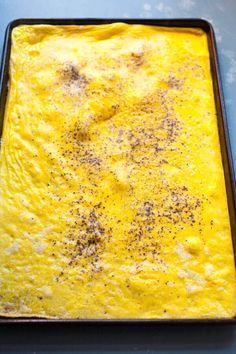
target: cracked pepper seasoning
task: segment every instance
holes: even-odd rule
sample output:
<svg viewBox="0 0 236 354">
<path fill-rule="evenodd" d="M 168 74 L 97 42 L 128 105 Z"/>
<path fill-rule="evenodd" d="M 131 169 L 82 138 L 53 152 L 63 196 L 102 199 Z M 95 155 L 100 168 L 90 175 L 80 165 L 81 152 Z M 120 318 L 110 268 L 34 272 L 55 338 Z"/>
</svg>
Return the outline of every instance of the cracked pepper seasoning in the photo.
<svg viewBox="0 0 236 354">
<path fill-rule="evenodd" d="M 31 316 L 54 318 L 229 318 L 235 315 L 235 272 L 230 228 L 217 128 L 217 123 L 206 35 L 202 30 L 159 27 L 116 23 L 96 26 L 61 26 L 39 25 L 15 27 L 12 34 L 9 89 L 6 107 L 0 165 L 0 211 L 0 312 L 2 316 Z"/>
</svg>

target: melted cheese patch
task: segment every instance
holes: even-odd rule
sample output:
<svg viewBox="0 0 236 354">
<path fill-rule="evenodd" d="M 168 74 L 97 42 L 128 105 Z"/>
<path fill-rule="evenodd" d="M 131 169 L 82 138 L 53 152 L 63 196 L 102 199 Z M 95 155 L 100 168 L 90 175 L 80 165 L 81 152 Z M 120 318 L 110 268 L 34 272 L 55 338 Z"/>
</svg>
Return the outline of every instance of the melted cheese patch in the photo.
<svg viewBox="0 0 236 354">
<path fill-rule="evenodd" d="M 180 29 L 116 23 L 108 25 L 88 26 L 57 26 L 41 25 L 16 27 L 13 31 L 10 64 L 10 81 L 6 107 L 0 165 L 0 235 L 0 312 L 2 316 L 33 316 L 57 318 L 195 318 L 233 317 L 235 313 L 235 269 L 219 141 L 206 34 L 199 29 Z"/>
</svg>

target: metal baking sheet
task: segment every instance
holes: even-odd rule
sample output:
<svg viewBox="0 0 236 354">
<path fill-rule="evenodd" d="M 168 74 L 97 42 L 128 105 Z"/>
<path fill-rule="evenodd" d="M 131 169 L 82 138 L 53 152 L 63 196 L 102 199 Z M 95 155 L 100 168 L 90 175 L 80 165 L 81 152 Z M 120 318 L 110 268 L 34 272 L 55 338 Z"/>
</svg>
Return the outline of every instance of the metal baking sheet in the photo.
<svg viewBox="0 0 236 354">
<path fill-rule="evenodd" d="M 220 142 L 222 158 L 226 187 L 229 213 L 230 217 L 231 231 L 233 243 L 235 262 L 236 260 L 236 195 L 235 176 L 233 166 L 226 115 L 224 106 L 223 93 L 221 84 L 218 59 L 214 31 L 212 25 L 205 20 L 199 19 L 117 19 L 98 19 L 94 18 L 80 19 L 28 19 L 18 19 L 9 23 L 6 30 L 3 49 L 1 70 L 0 77 L 0 138 L 2 134 L 5 106 L 8 90 L 9 68 L 9 63 L 11 47 L 11 33 L 14 27 L 25 24 L 30 25 L 44 24 L 57 25 L 75 25 L 108 24 L 116 22 L 122 22 L 130 24 L 139 24 L 168 27 L 197 28 L 204 30 L 207 35 L 210 58 L 212 80 L 213 84 Z M 18 324 L 22 323 L 53 324 L 119 324 L 188 324 L 201 324 L 205 323 L 212 324 L 236 324 L 236 317 L 231 319 L 153 319 L 155 320 L 143 319 L 108 320 L 102 319 L 77 319 L 69 320 L 61 319 L 19 318 L 14 318 L 0 317 L 0 324 Z"/>
</svg>

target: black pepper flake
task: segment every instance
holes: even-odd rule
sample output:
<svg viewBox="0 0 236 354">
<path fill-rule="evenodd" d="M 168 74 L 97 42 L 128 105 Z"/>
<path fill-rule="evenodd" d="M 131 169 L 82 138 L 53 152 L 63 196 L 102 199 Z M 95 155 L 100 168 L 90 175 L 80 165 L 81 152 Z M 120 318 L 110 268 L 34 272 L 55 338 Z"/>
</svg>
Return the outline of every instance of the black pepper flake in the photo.
<svg viewBox="0 0 236 354">
<path fill-rule="evenodd" d="M 74 86 L 79 88 L 83 88 L 88 84 L 88 80 L 85 75 L 80 73 L 79 70 L 80 69 L 71 63 L 66 63 L 62 70 L 60 72 L 62 81 L 65 85 L 66 87 L 71 88 L 73 84 Z"/>
<path fill-rule="evenodd" d="M 176 77 L 173 75 L 169 75 L 169 76 L 166 81 L 169 87 L 172 89 L 180 90 L 183 86 L 185 81 L 185 78 L 181 78 L 181 79 Z"/>
</svg>

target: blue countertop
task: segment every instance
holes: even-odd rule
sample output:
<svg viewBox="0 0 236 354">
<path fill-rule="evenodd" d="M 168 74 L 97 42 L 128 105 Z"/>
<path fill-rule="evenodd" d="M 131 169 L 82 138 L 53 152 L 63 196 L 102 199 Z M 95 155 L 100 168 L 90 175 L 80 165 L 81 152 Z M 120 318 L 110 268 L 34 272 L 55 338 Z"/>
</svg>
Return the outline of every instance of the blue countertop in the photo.
<svg viewBox="0 0 236 354">
<path fill-rule="evenodd" d="M 236 326 L 226 325 L 196 326 L 192 325 L 184 326 L 179 325 L 165 326 L 134 326 L 130 328 L 126 326 L 81 326 L 69 325 L 68 327 L 31 325 L 32 326 L 17 326 L 13 327 L 1 326 L 0 331 L 0 353 L 65 353 L 69 354 L 78 352 L 87 353 L 144 353 L 148 354 L 161 353 L 182 353 L 224 353 L 230 354 L 236 353 Z M 73 0 L 69 1 L 63 0 L 0 0 L 0 51 L 2 47 L 5 28 L 10 21 L 17 18 L 39 18 L 68 17 L 77 18 L 84 17 L 117 18 L 203 18 L 211 22 L 215 30 L 220 61 L 220 65 L 230 137 L 235 169 L 236 169 L 236 25 L 235 17 L 236 11 L 236 0 L 117 0 Z"/>
</svg>

